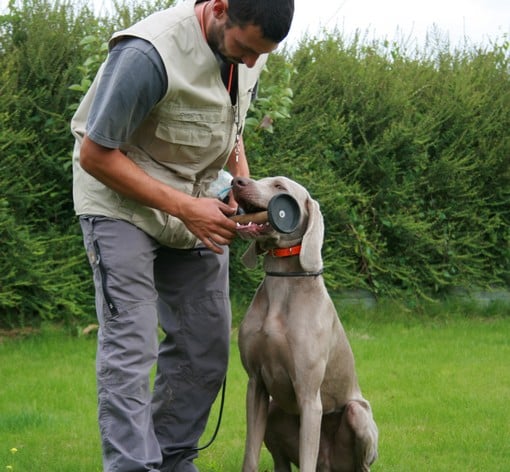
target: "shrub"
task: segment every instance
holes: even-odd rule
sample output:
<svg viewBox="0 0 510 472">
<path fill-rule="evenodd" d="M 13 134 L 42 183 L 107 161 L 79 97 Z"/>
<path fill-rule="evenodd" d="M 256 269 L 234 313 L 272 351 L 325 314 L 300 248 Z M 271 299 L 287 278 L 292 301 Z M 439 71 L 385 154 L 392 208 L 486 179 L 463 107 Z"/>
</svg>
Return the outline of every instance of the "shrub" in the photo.
<svg viewBox="0 0 510 472">
<path fill-rule="evenodd" d="M 250 112 L 246 125 L 245 140 L 253 176 L 286 175 L 304 184 L 321 204 L 326 224 L 324 255 L 327 282 L 332 291 L 362 287 L 380 296 L 409 294 L 435 298 L 455 286 L 507 287 L 510 282 L 510 125 L 509 42 L 504 39 L 484 48 L 472 46 L 459 51 L 438 43 L 410 54 L 399 44 L 375 41 L 368 43 L 358 36 L 347 41 L 337 32 L 320 37 L 303 39 L 296 50 L 272 54 L 260 82 L 259 99 Z M 13 0 L 0 20 L 0 230 L 3 246 L 0 262 L 0 323 L 8 326 L 50 318 L 62 321 L 87 320 L 93 316 L 92 284 L 72 206 L 71 153 L 74 142 L 69 130 L 70 116 L 106 54 L 105 43 L 112 31 L 125 27 L 150 12 L 171 5 L 173 0 L 115 2 L 115 13 L 97 17 L 88 6 L 42 0 Z M 232 295 L 243 302 L 252 295 L 263 273 L 245 270 L 238 260 L 248 244 L 236 240 L 232 247 Z"/>
<path fill-rule="evenodd" d="M 258 176 L 285 174 L 303 183 L 321 203 L 326 222 L 327 236 L 324 252 L 327 267 L 326 276 L 331 288 L 362 287 L 380 295 L 400 294 L 402 290 L 427 296 L 436 296 L 453 286 L 504 286 L 508 284 L 510 267 L 509 202 L 510 102 L 508 42 L 485 49 L 475 48 L 463 51 L 437 50 L 411 56 L 394 44 L 374 42 L 368 45 L 355 38 L 347 44 L 339 33 L 304 41 L 292 57 L 292 64 L 298 72 L 293 82 L 294 96 L 290 120 L 280 122 L 273 136 L 264 136 L 263 149 L 252 164 L 252 172 Z"/>
</svg>

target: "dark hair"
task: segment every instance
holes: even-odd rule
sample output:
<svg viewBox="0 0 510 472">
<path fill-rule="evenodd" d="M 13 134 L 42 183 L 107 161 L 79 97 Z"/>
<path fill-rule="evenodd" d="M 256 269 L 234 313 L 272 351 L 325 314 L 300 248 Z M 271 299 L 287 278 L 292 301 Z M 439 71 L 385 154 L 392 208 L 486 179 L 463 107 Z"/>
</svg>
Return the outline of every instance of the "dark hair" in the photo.
<svg viewBox="0 0 510 472">
<path fill-rule="evenodd" d="M 255 25 L 260 27 L 264 38 L 265 38 L 277 43 L 281 42 L 288 34 L 291 24 L 294 12 L 294 0 L 229 0 L 227 13 L 231 24 L 236 25 L 242 28 L 248 25 Z"/>
</svg>

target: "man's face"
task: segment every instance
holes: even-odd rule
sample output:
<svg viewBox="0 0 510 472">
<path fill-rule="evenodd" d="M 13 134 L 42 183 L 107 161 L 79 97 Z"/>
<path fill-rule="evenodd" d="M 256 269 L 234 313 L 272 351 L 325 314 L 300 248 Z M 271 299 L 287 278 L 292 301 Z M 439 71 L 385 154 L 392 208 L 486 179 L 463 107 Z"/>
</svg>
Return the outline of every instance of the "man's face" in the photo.
<svg viewBox="0 0 510 472">
<path fill-rule="evenodd" d="M 258 58 L 262 54 L 273 52 L 279 45 L 263 37 L 259 26 L 252 25 L 248 25 L 243 28 L 229 24 L 228 20 L 224 19 L 223 21 L 216 23 L 209 36 L 210 47 L 217 53 L 221 55 L 226 62 L 238 64 L 244 64 L 250 68 L 254 66 Z"/>
</svg>

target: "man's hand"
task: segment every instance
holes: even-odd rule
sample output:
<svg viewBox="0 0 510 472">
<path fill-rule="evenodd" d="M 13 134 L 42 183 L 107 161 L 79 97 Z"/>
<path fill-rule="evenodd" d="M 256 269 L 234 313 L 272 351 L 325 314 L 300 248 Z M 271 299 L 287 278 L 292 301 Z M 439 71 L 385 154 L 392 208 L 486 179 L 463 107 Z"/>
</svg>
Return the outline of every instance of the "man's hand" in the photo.
<svg viewBox="0 0 510 472">
<path fill-rule="evenodd" d="M 219 254 L 224 253 L 220 246 L 230 244 L 233 239 L 236 235 L 236 223 L 227 217 L 235 214 L 235 209 L 217 199 L 211 198 L 191 198 L 182 206 L 178 215 L 188 229 L 190 231 L 201 240 L 206 247 Z"/>
</svg>

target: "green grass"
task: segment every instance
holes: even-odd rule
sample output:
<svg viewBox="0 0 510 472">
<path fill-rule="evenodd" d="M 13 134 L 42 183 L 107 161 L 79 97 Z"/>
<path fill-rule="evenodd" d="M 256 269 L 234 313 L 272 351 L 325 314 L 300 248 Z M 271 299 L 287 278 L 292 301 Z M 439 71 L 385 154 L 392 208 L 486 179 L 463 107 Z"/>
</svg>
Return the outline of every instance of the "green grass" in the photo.
<svg viewBox="0 0 510 472">
<path fill-rule="evenodd" d="M 465 316 L 459 308 L 418 318 L 393 306 L 392 310 L 363 311 L 351 310 L 342 316 L 356 358 L 359 380 L 366 398 L 371 402 L 380 431 L 380 457 L 372 471 L 464 472 L 507 471 L 510 463 L 510 316 Z M 94 367 L 95 337 L 72 337 L 57 329 L 47 327 L 39 333 L 16 339 L 0 338 L 0 471 L 27 472 L 101 472 L 100 448 L 97 429 Z M 246 377 L 240 364 L 237 344 L 233 340 L 224 414 L 218 437 L 211 447 L 201 453 L 197 464 L 202 472 L 237 472 L 241 470 L 245 431 L 245 402 Z M 263 450 L 260 471 L 272 471 L 272 463 L 267 451 Z M 215 427 L 218 409 L 216 404 L 203 442 L 208 440 Z"/>
</svg>

